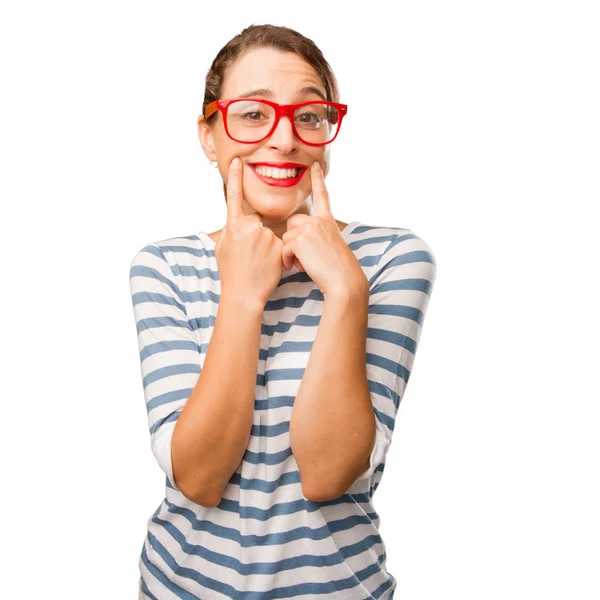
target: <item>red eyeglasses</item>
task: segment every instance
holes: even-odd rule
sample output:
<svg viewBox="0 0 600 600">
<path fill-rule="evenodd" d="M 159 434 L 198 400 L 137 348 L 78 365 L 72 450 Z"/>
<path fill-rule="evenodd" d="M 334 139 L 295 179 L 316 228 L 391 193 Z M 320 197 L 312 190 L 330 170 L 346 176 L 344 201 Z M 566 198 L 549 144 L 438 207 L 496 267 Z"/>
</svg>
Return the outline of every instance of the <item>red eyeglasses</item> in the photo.
<svg viewBox="0 0 600 600">
<path fill-rule="evenodd" d="M 310 101 L 287 105 L 281 105 L 267 100 L 255 98 L 217 99 L 206 106 L 205 119 L 209 118 L 218 110 L 222 113 L 225 130 L 231 140 L 242 143 L 258 143 L 271 135 L 277 126 L 281 117 L 285 116 L 289 118 L 295 135 L 303 143 L 314 146 L 319 146 L 331 143 L 337 137 L 343 118 L 347 112 L 347 105 L 328 101 Z"/>
</svg>

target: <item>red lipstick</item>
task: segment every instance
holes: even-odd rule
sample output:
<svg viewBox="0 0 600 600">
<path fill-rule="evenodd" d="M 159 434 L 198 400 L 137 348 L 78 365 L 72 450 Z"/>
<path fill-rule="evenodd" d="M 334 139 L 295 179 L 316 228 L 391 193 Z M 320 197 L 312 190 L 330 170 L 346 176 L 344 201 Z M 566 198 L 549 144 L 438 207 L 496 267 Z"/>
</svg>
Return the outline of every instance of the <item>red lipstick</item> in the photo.
<svg viewBox="0 0 600 600">
<path fill-rule="evenodd" d="M 306 166 L 298 163 L 288 162 L 258 162 L 254 163 L 247 163 L 259 179 L 270 186 L 281 187 L 290 187 L 296 185 L 302 178 L 307 169 Z M 283 168 L 281 169 L 290 168 L 298 168 L 298 175 L 293 178 L 285 178 L 279 179 L 263 176 L 258 173 L 255 168 L 257 165 L 270 167 Z"/>
</svg>

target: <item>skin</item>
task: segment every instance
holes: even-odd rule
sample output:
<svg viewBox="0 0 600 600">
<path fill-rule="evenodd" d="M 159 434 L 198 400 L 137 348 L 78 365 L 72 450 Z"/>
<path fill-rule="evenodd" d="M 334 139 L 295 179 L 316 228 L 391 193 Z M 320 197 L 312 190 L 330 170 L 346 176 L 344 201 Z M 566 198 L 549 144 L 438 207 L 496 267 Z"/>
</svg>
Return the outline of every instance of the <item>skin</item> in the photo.
<svg viewBox="0 0 600 600">
<path fill-rule="evenodd" d="M 206 126 L 201 115 L 198 120 L 198 134 L 204 152 L 210 160 L 217 161 L 221 176 L 226 184 L 231 174 L 228 204 L 228 223 L 243 222 L 241 215 L 258 214 L 263 222 L 282 242 L 282 259 L 302 260 L 303 268 L 323 293 L 323 313 L 309 362 L 296 398 L 290 424 L 290 447 L 298 463 L 304 497 L 317 502 L 338 498 L 368 466 L 375 438 L 375 421 L 364 366 L 366 332 L 368 320 L 369 284 L 356 257 L 338 233 L 348 225 L 333 218 L 324 180 L 329 170 L 329 145 L 317 147 L 304 144 L 294 136 L 290 121 L 283 117 L 269 138 L 257 144 L 241 144 L 227 138 L 220 111 L 214 126 Z M 299 96 L 299 89 L 310 84 L 324 92 L 324 86 L 312 67 L 293 53 L 282 53 L 269 49 L 258 49 L 244 54 L 225 74 L 222 98 L 239 97 L 248 90 L 262 87 L 273 91 L 269 99 L 282 105 L 309 100 L 312 96 Z M 288 189 L 264 184 L 246 163 L 269 160 L 298 162 L 309 167 L 298 184 Z M 266 257 L 277 241 L 258 227 L 252 234 L 255 239 L 262 237 L 261 248 Z M 240 174 L 229 166 L 237 155 L 243 161 Z M 223 313 L 230 319 L 241 309 L 239 304 Z M 217 245 L 222 230 L 208 234 Z M 241 447 L 230 462 L 237 465 Z M 241 245 L 245 240 L 229 240 L 232 246 Z M 266 300 L 262 297 L 259 306 L 262 311 Z M 321 167 L 309 169 L 316 160 Z M 271 237 L 268 248 L 265 237 Z"/>
<path fill-rule="evenodd" d="M 202 114 L 198 118 L 198 136 L 205 155 L 212 161 L 217 161 L 220 174 L 227 185 L 230 163 L 237 155 L 242 161 L 243 213 L 248 214 L 259 213 L 262 217 L 264 227 L 270 228 L 279 239 L 287 230 L 287 219 L 294 214 L 314 215 L 310 174 L 307 170 L 298 184 L 286 188 L 271 186 L 260 180 L 247 163 L 267 161 L 292 161 L 309 166 L 315 161 L 319 161 L 325 178 L 330 166 L 330 144 L 318 147 L 305 144 L 295 137 L 289 119 L 283 117 L 270 137 L 256 144 L 245 144 L 233 141 L 226 135 L 220 111 L 213 126 L 205 123 Z M 265 88 L 274 92 L 271 97 L 255 95 L 282 104 L 286 104 L 321 99 L 317 94 L 301 95 L 298 90 L 310 84 L 325 93 L 325 88 L 314 68 L 294 53 L 282 52 L 269 48 L 261 48 L 248 51 L 226 70 L 221 98 L 235 98 L 252 89 Z M 221 229 L 207 235 L 217 244 Z M 335 219 L 339 230 L 343 230 L 348 224 Z"/>
</svg>

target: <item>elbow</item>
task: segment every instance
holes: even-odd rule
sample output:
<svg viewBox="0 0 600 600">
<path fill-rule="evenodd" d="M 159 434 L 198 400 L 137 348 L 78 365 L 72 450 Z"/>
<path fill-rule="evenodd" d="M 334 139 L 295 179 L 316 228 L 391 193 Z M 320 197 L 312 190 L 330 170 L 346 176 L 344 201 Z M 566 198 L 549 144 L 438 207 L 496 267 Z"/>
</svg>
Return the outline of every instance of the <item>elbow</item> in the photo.
<svg viewBox="0 0 600 600">
<path fill-rule="evenodd" d="M 323 484 L 309 486 L 305 484 L 302 487 L 303 496 L 308 500 L 314 502 L 324 502 L 336 499 L 343 494 Z"/>
<path fill-rule="evenodd" d="M 212 498 L 196 497 L 195 499 L 191 498 L 187 498 L 193 502 L 204 507 L 208 508 L 212 508 L 217 506 L 221 503 L 221 498 Z"/>
<path fill-rule="evenodd" d="M 302 487 L 302 493 L 307 500 L 314 502 L 324 502 L 334 500 L 345 494 L 359 477 L 363 475 L 370 468 L 371 456 L 375 443 L 373 435 L 373 440 L 368 447 L 353 464 L 353 468 L 344 472 L 340 467 L 337 471 L 342 474 L 337 482 L 332 482 L 331 477 L 328 478 L 322 477 L 318 484 L 314 479 L 310 486 L 305 482 Z M 330 469 L 330 471 L 336 472 L 337 469 Z"/>
<path fill-rule="evenodd" d="M 322 490 L 312 491 L 308 492 L 303 490 L 303 494 L 306 499 L 312 502 L 326 502 L 338 498 L 342 494 L 337 494 L 328 493 Z"/>
<path fill-rule="evenodd" d="M 196 476 L 192 476 L 191 481 L 189 477 L 183 477 L 179 478 L 174 476 L 175 480 L 175 486 L 185 498 L 194 503 L 207 508 L 215 507 L 221 502 L 222 494 L 217 494 L 214 489 L 207 485 L 203 479 Z"/>
<path fill-rule="evenodd" d="M 171 443 L 171 466 L 174 486 L 185 498 L 194 503 L 207 508 L 215 507 L 222 501 L 222 490 L 220 494 L 215 490 L 222 489 L 207 484 L 207 475 L 197 467 L 190 467 L 190 462 L 185 459 L 180 460 L 179 456 Z"/>
<path fill-rule="evenodd" d="M 208 508 L 216 507 L 220 503 L 222 498 L 214 494 L 208 494 L 205 486 L 201 490 L 191 489 L 179 486 L 178 487 L 183 496 L 192 502 L 201 506 Z"/>
</svg>

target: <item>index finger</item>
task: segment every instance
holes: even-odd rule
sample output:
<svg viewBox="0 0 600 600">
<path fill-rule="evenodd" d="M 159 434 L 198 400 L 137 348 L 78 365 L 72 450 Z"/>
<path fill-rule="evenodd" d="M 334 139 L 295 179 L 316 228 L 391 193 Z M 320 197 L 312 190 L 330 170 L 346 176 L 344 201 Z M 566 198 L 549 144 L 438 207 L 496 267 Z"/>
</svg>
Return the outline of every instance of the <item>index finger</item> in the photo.
<svg viewBox="0 0 600 600">
<path fill-rule="evenodd" d="M 242 175 L 242 163 L 240 157 L 235 157 L 230 164 L 227 185 L 227 223 L 236 223 L 243 215 Z"/>
<path fill-rule="evenodd" d="M 318 216 L 332 216 L 327 189 L 325 185 L 323 173 L 321 166 L 318 161 L 315 161 L 311 167 L 310 173 L 314 211 L 314 214 Z"/>
</svg>

